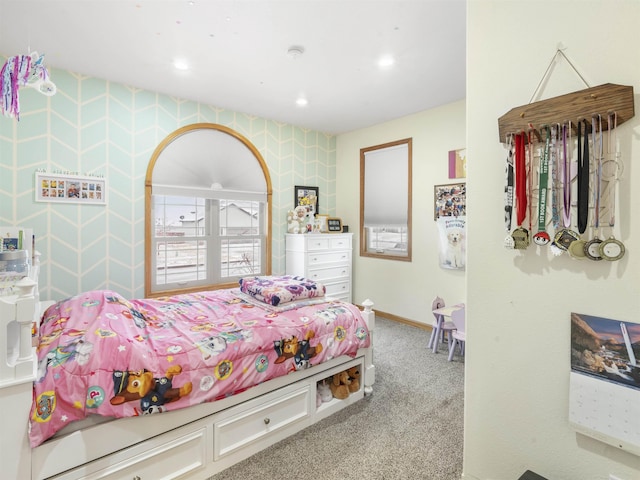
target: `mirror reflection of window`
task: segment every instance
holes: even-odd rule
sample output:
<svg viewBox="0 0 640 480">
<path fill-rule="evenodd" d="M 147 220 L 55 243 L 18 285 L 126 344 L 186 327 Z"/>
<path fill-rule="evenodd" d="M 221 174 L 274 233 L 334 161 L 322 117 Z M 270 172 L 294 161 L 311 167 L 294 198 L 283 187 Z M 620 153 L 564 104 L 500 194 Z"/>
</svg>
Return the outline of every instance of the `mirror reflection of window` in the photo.
<svg viewBox="0 0 640 480">
<path fill-rule="evenodd" d="M 259 153 L 247 139 L 226 127 L 213 124 L 195 124 L 178 130 L 167 137 L 154 152 L 147 171 L 146 266 L 145 292 L 147 296 L 233 286 L 240 277 L 248 275 L 267 275 L 271 273 L 271 230 L 270 225 L 271 185 L 267 167 Z"/>
<path fill-rule="evenodd" d="M 412 139 L 408 138 L 380 145 L 360 149 L 361 190 L 360 195 L 360 255 L 406 261 L 411 261 L 411 205 Z"/>
</svg>

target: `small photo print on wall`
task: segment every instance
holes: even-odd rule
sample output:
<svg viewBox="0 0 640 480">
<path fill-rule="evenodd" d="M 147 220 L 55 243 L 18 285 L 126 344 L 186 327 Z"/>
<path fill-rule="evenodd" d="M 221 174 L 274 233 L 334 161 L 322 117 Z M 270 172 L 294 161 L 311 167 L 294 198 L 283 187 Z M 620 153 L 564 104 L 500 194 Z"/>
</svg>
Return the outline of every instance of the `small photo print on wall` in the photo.
<svg viewBox="0 0 640 480">
<path fill-rule="evenodd" d="M 451 150 L 448 155 L 449 157 L 449 173 L 448 178 L 452 179 L 461 178 L 466 178 L 466 168 L 467 164 L 466 153 L 466 149 L 459 149 L 457 150 Z"/>
<path fill-rule="evenodd" d="M 102 177 L 83 176 L 68 174 L 52 174 L 41 172 L 36 172 L 35 179 L 35 200 L 39 202 L 51 202 L 85 204 L 106 204 L 106 179 Z"/>
<path fill-rule="evenodd" d="M 439 263 L 442 268 L 449 269 L 465 269 L 466 245 L 465 239 L 466 217 L 461 216 L 457 217 L 442 217 L 438 218 L 437 223 L 439 239 Z"/>
<path fill-rule="evenodd" d="M 451 216 L 456 217 L 466 215 L 466 183 L 451 183 L 453 184 L 437 185 L 434 186 L 434 221 L 442 217 L 447 217 Z"/>
</svg>

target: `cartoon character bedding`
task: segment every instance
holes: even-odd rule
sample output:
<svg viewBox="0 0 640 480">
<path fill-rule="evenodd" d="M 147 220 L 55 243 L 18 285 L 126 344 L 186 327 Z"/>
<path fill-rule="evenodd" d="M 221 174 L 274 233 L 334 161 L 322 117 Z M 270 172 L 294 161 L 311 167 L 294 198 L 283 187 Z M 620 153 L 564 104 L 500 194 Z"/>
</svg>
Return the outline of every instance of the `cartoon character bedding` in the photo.
<svg viewBox="0 0 640 480">
<path fill-rule="evenodd" d="M 37 348 L 38 364 L 30 422 L 30 444 L 36 447 L 69 423 L 92 414 L 114 417 L 125 417 L 164 412 L 230 396 L 273 378 L 344 355 L 355 356 L 358 349 L 369 346 L 369 331 L 356 306 L 324 297 L 324 286 L 298 277 L 278 277 L 270 286 L 271 277 L 258 277 L 247 283 L 261 283 L 261 301 L 236 289 L 210 291 L 153 299 L 127 300 L 115 292 L 104 290 L 86 292 L 59 302 L 49 308 L 42 317 Z M 273 293 L 270 288 L 279 289 L 280 298 L 290 298 L 276 307 L 270 305 Z"/>
</svg>

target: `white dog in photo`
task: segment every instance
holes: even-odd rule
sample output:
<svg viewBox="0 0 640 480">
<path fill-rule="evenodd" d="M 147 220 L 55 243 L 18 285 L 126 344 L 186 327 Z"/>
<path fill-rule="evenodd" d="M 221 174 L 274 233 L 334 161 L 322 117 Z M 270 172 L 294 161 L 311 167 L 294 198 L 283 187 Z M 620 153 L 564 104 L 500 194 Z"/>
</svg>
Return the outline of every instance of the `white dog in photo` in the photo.
<svg viewBox="0 0 640 480">
<path fill-rule="evenodd" d="M 445 262 L 449 264 L 453 268 L 460 268 L 464 267 L 464 260 L 463 241 L 464 237 L 461 229 L 455 228 L 447 231 L 446 237 L 447 241 L 445 254 L 446 254 Z"/>
</svg>

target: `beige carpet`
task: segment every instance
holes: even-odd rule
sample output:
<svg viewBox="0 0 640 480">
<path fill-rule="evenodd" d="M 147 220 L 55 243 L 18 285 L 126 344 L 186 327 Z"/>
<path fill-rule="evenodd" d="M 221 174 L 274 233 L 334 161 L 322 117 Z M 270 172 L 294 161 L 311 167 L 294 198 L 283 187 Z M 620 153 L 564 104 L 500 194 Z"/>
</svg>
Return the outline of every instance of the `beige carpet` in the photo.
<svg viewBox="0 0 640 480">
<path fill-rule="evenodd" d="M 462 471 L 463 411 L 463 391 L 464 359 L 456 355 L 453 362 L 447 362 L 446 347 L 442 347 L 437 355 L 426 349 L 430 331 L 379 318 L 374 336 L 375 346 L 376 383 L 373 394 L 330 417 L 321 421 L 212 477 L 213 480 L 297 480 L 301 478 L 320 480 L 380 479 L 389 480 L 459 480 Z"/>
</svg>

